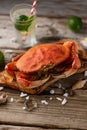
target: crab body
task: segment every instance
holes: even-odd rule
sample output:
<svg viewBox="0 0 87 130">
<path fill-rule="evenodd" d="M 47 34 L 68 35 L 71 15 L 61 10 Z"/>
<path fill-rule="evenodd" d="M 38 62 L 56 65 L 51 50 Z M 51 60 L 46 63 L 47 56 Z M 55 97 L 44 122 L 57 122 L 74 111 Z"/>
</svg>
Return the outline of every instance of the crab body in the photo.
<svg viewBox="0 0 87 130">
<path fill-rule="evenodd" d="M 52 72 L 54 71 L 51 71 L 57 69 L 57 72 L 61 70 L 64 71 L 64 69 L 69 69 L 73 71 L 74 70 L 80 68 L 81 64 L 79 59 L 78 57 L 78 53 L 77 48 L 75 43 L 71 41 L 67 41 L 62 44 L 55 43 L 47 44 L 37 45 L 33 47 L 26 52 L 22 55 L 16 56 L 18 57 L 13 58 L 13 61 L 7 64 L 5 68 L 5 71 L 15 79 L 17 83 L 23 85 L 21 86 L 27 87 L 32 86 L 32 83 L 37 80 L 44 78 L 47 75 L 49 75 L 49 71 L 51 70 L 50 74 Z"/>
<path fill-rule="evenodd" d="M 56 64 L 58 64 L 62 62 L 69 57 L 70 51 L 66 46 L 55 44 L 43 44 L 45 45 L 40 45 L 36 46 L 33 48 L 32 48 L 23 55 L 16 63 L 17 68 L 21 71 L 28 73 L 34 72 L 39 70 L 45 66 L 49 66 L 51 63 L 51 65 Z"/>
</svg>

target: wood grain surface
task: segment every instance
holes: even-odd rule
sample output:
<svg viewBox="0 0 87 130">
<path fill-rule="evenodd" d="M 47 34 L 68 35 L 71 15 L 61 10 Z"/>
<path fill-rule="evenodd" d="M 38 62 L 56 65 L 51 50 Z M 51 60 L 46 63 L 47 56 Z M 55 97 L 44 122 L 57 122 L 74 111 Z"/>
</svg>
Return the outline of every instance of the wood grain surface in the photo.
<svg viewBox="0 0 87 130">
<path fill-rule="evenodd" d="M 43 94 L 39 95 L 33 95 L 35 96 L 29 95 L 31 99 L 35 100 L 38 104 L 38 108 L 32 111 L 33 112 L 28 112 L 22 109 L 24 104 L 23 103 L 25 98 L 21 99 L 20 98 L 20 92 L 15 90 L 8 89 L 4 89 L 5 93 L 6 91 L 8 95 L 8 103 L 5 105 L 1 105 L 0 108 L 0 124 L 3 124 L 21 126 L 21 130 L 23 127 L 35 127 L 31 129 L 36 129 L 40 127 L 43 128 L 48 129 L 56 129 L 60 128 L 61 129 L 63 128 L 68 130 L 69 129 L 79 129 L 86 130 L 87 126 L 87 90 L 79 90 L 74 93 L 76 93 L 74 97 L 69 97 L 67 98 L 68 102 L 66 105 L 62 106 L 60 102 L 56 100 L 56 97 L 60 97 L 60 98 L 64 99 L 64 98 L 59 92 L 58 88 L 53 87 L 46 90 Z M 17 46 L 13 43 L 10 42 L 12 37 L 13 38 L 15 33 L 14 33 L 12 24 L 9 18 L 9 16 L 0 16 L 1 21 L 0 22 L 1 27 L 2 31 L 0 33 L 1 37 L 0 41 L 0 45 L 1 49 L 4 53 L 5 57 L 5 61 L 8 62 L 10 61 L 12 57 L 26 50 L 17 49 Z M 42 18 L 37 18 L 40 20 L 38 20 L 40 24 L 39 31 L 43 29 L 43 25 L 45 29 L 40 33 L 38 33 L 38 37 L 42 38 L 48 36 L 55 36 L 55 32 L 53 28 L 52 33 L 46 35 L 47 31 L 44 31 L 49 28 L 50 31 L 50 26 L 48 26 L 50 22 L 50 18 L 43 18 L 44 22 L 44 25 L 41 24 Z M 65 19 L 60 20 L 62 19 L 58 20 L 60 23 L 60 32 L 63 27 L 67 29 L 71 34 L 70 37 L 77 38 L 77 39 L 83 37 L 84 37 L 85 33 L 83 35 L 79 34 L 77 34 L 77 35 L 69 31 L 65 25 Z M 77 76 L 70 80 L 70 79 L 63 82 L 64 81 L 60 81 L 64 87 L 68 87 L 72 85 L 69 84 L 73 81 L 79 80 L 79 77 L 81 80 L 81 76 Z M 41 100 L 45 100 L 44 99 L 48 101 L 49 104 L 47 105 L 41 104 Z M 48 92 L 52 89 L 56 90 L 54 95 L 52 95 Z M 52 20 L 55 22 L 56 26 L 55 28 L 58 26 L 56 18 Z M 12 104 L 10 101 L 11 98 L 14 98 L 14 102 Z M 16 129 L 16 126 L 8 128 L 9 129 Z M 58 38 L 62 38 L 64 35 L 59 35 Z M 49 99 L 51 96 L 53 99 L 51 102 Z M 6 128 L 7 126 L 5 125 L 4 127 L 1 127 L 2 129 L 5 127 Z M 68 34 L 66 32 L 65 35 L 66 35 L 67 34 L 68 37 Z M 45 38 L 44 41 L 46 40 Z"/>
<path fill-rule="evenodd" d="M 79 41 L 87 36 L 87 20 L 83 19 L 83 25 L 84 25 L 82 29 L 79 33 L 75 33 L 70 30 L 69 29 L 67 26 L 67 19 L 61 19 L 51 18 L 41 17 L 37 17 L 36 30 L 36 35 L 38 42 L 39 43 L 46 42 L 44 43 L 49 42 L 56 41 L 62 38 L 62 39 L 65 38 L 70 38 L 79 40 Z M 16 36 L 15 30 L 10 18 L 10 16 L 5 16 L 0 15 L 0 47 L 2 48 L 6 48 L 10 49 L 10 48 L 15 49 L 19 49 L 21 48 L 17 46 L 19 46 L 17 42 L 15 42 Z"/>
<path fill-rule="evenodd" d="M 7 104 L 1 105 L 0 106 L 0 130 L 54 130 L 87 130 L 87 82 L 85 86 L 83 89 L 76 90 L 74 91 L 75 95 L 73 96 L 66 97 L 67 101 L 69 101 L 64 105 L 62 105 L 61 102 L 56 99 L 58 97 L 62 99 L 66 98 L 63 95 L 64 91 L 63 89 L 62 93 L 55 85 L 51 86 L 45 90 L 42 94 L 38 95 L 29 95 L 30 99 L 31 99 L 37 102 L 38 105 L 39 106 L 30 112 L 25 110 L 23 110 L 25 98 L 21 98 L 20 95 L 21 92 L 8 88 L 8 85 L 3 91 L 7 92 L 8 98 Z M 38 43 L 40 43 L 56 41 L 63 38 L 68 38 L 75 39 L 80 42 L 80 40 L 86 37 L 87 37 L 87 12 L 86 14 L 87 6 L 87 1 L 85 0 L 84 1 L 80 0 L 47 0 L 40 0 L 38 1 L 37 10 L 37 26 L 36 33 L 38 41 Z M 9 12 L 12 7 L 16 4 L 21 3 L 27 3 L 32 4 L 32 0 L 2 0 L 4 1 L 0 1 L 0 50 L 3 51 L 5 57 L 5 61 L 6 63 L 10 61 L 12 57 L 16 55 L 25 51 L 27 49 L 20 49 L 17 45 L 18 43 L 14 41 L 16 37 L 13 25 L 10 19 Z M 78 33 L 75 33 L 69 30 L 67 26 L 67 18 L 72 15 L 76 15 L 81 17 L 83 21 L 83 26 L 82 30 Z M 59 83 L 61 83 L 63 87 L 67 87 L 68 88 L 73 85 L 76 81 L 83 79 L 84 79 L 84 73 L 80 73 L 82 74 L 75 75 L 72 77 L 70 77 L 65 80 L 60 80 Z M 48 103 L 48 105 L 43 104 L 42 105 L 41 100 L 46 100 Z M 50 90 L 54 90 L 54 95 L 50 94 Z M 11 102 L 11 98 L 13 98 L 15 102 Z M 52 100 L 49 100 L 51 96 Z"/>
<path fill-rule="evenodd" d="M 22 109 L 23 108 L 23 104 L 24 98 L 20 99 L 19 94 L 20 96 L 20 92 L 14 90 L 6 89 L 4 90 L 7 92 L 8 96 L 8 103 L 5 105 L 0 106 L 0 123 L 3 124 L 15 125 L 26 126 L 38 127 L 53 129 L 53 128 L 57 129 L 60 128 L 64 128 L 68 129 L 69 128 L 86 130 L 87 126 L 87 90 L 80 90 L 76 91 L 76 95 L 73 97 L 69 97 L 67 98 L 68 102 L 66 105 L 62 106 L 60 102 L 61 101 L 56 100 L 56 97 L 64 98 L 63 96 L 59 95 L 58 94 L 58 90 L 54 88 L 54 89 L 56 92 L 57 93 L 53 95 L 47 94 L 49 95 L 44 94 L 40 95 L 33 95 L 35 96 L 29 95 L 31 99 L 32 99 L 38 103 L 38 108 L 37 108 L 30 112 L 28 112 Z M 41 100 L 47 100 L 49 104 L 47 105 L 41 104 Z M 10 102 L 10 98 L 14 98 L 14 102 L 12 103 Z M 49 99 L 51 96 L 53 99 L 51 102 Z"/>
<path fill-rule="evenodd" d="M 32 127 L 27 127 L 21 126 L 17 126 L 5 125 L 0 125 L 0 130 L 75 130 L 73 129 L 48 129 L 37 127 L 38 128 Z"/>
<path fill-rule="evenodd" d="M 37 14 L 40 16 L 55 17 L 64 17 L 64 18 L 68 17 L 72 15 L 75 15 L 86 18 L 87 16 L 86 12 L 87 10 L 86 11 L 87 7 L 87 0 L 67 0 L 69 1 L 65 0 L 38 0 L 37 10 Z M 16 4 L 25 3 L 32 4 L 33 1 L 31 0 L 24 0 L 26 1 L 22 0 L 2 0 L 4 1 L 0 1 L 0 14 L 9 14 L 10 9 Z"/>
</svg>

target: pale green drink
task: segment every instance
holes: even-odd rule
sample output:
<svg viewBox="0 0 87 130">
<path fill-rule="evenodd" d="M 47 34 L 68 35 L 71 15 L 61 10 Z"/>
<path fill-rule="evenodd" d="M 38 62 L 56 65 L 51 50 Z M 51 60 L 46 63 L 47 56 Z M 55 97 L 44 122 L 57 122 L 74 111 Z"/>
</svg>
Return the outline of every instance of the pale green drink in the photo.
<svg viewBox="0 0 87 130">
<path fill-rule="evenodd" d="M 36 38 L 35 32 L 36 18 L 36 12 L 33 12 L 35 13 L 31 16 L 29 16 L 29 13 L 31 9 L 31 5 L 25 4 L 20 4 L 15 6 L 14 6 L 11 11 L 10 14 L 12 21 L 14 25 L 16 31 L 17 41 L 20 47 L 23 48 L 29 47 L 35 45 L 37 43 Z"/>
</svg>

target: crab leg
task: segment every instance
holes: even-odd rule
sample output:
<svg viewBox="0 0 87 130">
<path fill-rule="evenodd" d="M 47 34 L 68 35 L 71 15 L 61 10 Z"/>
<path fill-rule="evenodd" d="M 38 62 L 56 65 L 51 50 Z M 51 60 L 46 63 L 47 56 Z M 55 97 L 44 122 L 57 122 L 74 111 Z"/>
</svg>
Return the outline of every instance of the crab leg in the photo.
<svg viewBox="0 0 87 130">
<path fill-rule="evenodd" d="M 18 55 L 13 58 L 12 57 L 12 61 L 17 61 L 20 57 L 24 55 L 25 52 L 22 53 Z"/>
<path fill-rule="evenodd" d="M 65 70 L 62 74 L 64 77 L 65 78 L 70 76 L 77 72 L 77 70 L 81 67 L 81 63 L 79 59 L 78 54 L 77 47 L 75 43 L 71 41 L 67 41 L 69 42 L 65 42 L 64 45 L 64 46 L 69 48 L 71 50 L 71 54 L 68 60 L 64 62 L 66 63 L 63 64 L 67 65 L 65 66 Z M 71 64 L 68 68 L 67 64 L 68 65 L 69 62 L 69 65 L 71 61 Z M 54 78 L 58 78 L 58 76 L 53 76 Z"/>
<path fill-rule="evenodd" d="M 38 80 L 32 81 L 30 80 L 31 76 L 31 75 L 28 74 L 28 75 L 21 72 L 18 72 L 16 67 L 15 64 L 17 62 L 11 62 L 7 64 L 5 68 L 6 77 L 11 76 L 9 77 L 13 77 L 13 80 L 14 78 L 19 87 L 23 89 L 25 92 L 27 88 L 28 89 L 36 88 L 42 85 L 47 81 L 49 80 L 49 77 L 46 78 L 42 80 Z"/>
<path fill-rule="evenodd" d="M 72 45 L 72 56 L 74 60 L 73 59 L 72 68 L 75 69 L 79 69 L 81 67 L 81 63 L 79 59 L 78 54 L 76 47 L 76 44 L 74 42 Z"/>
<path fill-rule="evenodd" d="M 25 89 L 28 88 L 29 89 L 36 88 L 42 85 L 48 81 L 50 77 L 49 75 L 47 78 L 40 80 L 32 81 L 26 80 L 28 79 L 19 78 L 18 76 L 17 81 L 17 82 L 19 85 L 20 86 L 24 87 Z"/>
<path fill-rule="evenodd" d="M 69 42 L 65 42 L 64 45 L 65 46 L 69 48 L 70 48 L 71 52 L 71 54 L 70 59 L 71 57 L 73 61 L 72 64 L 72 69 L 79 69 L 81 67 L 81 63 L 78 56 L 78 52 L 77 47 L 75 43 L 71 41 L 67 41 Z"/>
<path fill-rule="evenodd" d="M 5 72 L 14 77 L 15 79 L 15 71 L 17 71 L 17 68 L 15 64 L 17 63 L 15 62 L 12 62 L 8 63 L 5 67 Z"/>
<path fill-rule="evenodd" d="M 17 70 L 16 63 L 17 62 L 11 62 L 9 63 L 5 66 L 5 70 L 9 69 L 7 70 L 13 70 L 13 71 Z"/>
<path fill-rule="evenodd" d="M 39 89 L 40 86 L 44 86 L 44 85 L 48 80 L 49 82 L 50 76 L 47 77 L 41 80 L 31 81 L 30 81 L 26 79 L 21 78 L 23 77 L 18 77 L 16 78 L 18 79 L 14 80 L 13 76 L 9 75 L 6 71 L 2 71 L 0 74 L 0 85 L 5 85 L 6 87 L 10 86 L 9 87 L 20 90 L 21 91 L 26 92 L 32 94 L 38 93 Z"/>
</svg>

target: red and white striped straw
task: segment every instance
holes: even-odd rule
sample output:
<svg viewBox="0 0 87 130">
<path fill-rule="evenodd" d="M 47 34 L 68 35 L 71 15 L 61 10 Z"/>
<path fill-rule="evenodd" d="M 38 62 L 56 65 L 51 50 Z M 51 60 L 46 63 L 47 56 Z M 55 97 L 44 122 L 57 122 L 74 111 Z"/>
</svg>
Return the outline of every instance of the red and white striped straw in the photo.
<svg viewBox="0 0 87 130">
<path fill-rule="evenodd" d="M 36 6 L 37 0 L 34 0 L 31 11 L 30 12 L 30 16 L 32 16 L 34 12 L 34 10 Z"/>
</svg>

